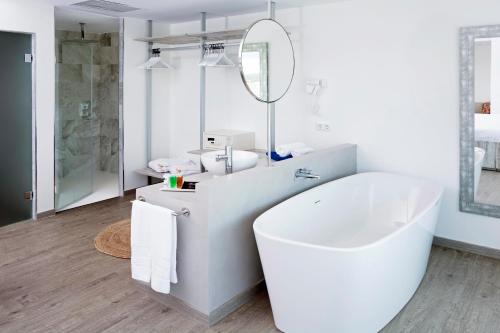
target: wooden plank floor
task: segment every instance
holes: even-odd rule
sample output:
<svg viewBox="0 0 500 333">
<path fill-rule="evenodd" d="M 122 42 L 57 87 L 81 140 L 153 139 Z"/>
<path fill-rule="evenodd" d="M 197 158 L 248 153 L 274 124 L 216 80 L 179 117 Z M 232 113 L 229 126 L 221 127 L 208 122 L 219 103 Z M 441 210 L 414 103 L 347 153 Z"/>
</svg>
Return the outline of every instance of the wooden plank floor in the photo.
<svg viewBox="0 0 500 333">
<path fill-rule="evenodd" d="M 64 212 L 54 217 L 35 222 L 23 222 L 0 228 L 0 332 L 198 332 L 215 333 L 230 332 L 257 333 L 278 332 L 274 326 L 267 294 L 263 292 L 252 302 L 244 306 L 216 326 L 206 330 L 202 324 L 151 299 L 140 290 L 130 278 L 129 261 L 110 257 L 99 253 L 93 248 L 93 237 L 107 225 L 129 216 L 130 208 L 129 197 Z M 500 327 L 500 261 L 447 249 L 435 247 L 432 252 L 428 272 L 416 295 L 403 310 L 382 332 L 498 332 Z"/>
<path fill-rule="evenodd" d="M 475 201 L 481 203 L 495 205 L 500 205 L 500 172 L 494 171 L 482 170 L 476 198 L 475 197 Z"/>
</svg>

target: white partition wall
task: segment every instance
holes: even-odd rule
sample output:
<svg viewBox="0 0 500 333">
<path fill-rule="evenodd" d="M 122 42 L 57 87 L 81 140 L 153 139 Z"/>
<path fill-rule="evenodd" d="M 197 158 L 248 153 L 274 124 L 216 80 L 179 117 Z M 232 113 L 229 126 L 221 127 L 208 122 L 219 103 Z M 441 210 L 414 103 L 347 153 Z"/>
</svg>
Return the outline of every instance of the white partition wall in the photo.
<svg viewBox="0 0 500 333">
<path fill-rule="evenodd" d="M 147 35 L 147 21 L 135 19 L 127 18 L 124 21 L 124 44 L 123 103 L 124 149 L 124 189 L 128 190 L 147 185 L 147 178 L 136 173 L 135 170 L 143 168 L 147 165 L 146 145 L 146 71 L 137 67 L 143 64 L 148 58 L 148 51 L 146 43 L 134 41 L 135 38 L 142 37 Z"/>
</svg>

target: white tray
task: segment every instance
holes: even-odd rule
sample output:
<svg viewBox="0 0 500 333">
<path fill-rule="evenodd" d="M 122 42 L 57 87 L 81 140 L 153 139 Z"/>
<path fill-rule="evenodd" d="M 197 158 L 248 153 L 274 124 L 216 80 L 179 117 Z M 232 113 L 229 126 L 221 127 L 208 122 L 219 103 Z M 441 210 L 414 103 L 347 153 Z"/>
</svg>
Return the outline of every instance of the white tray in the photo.
<svg viewBox="0 0 500 333">
<path fill-rule="evenodd" d="M 166 186 L 162 186 L 160 190 L 162 191 L 177 192 L 195 192 L 195 189 L 186 189 L 170 188 Z"/>
</svg>

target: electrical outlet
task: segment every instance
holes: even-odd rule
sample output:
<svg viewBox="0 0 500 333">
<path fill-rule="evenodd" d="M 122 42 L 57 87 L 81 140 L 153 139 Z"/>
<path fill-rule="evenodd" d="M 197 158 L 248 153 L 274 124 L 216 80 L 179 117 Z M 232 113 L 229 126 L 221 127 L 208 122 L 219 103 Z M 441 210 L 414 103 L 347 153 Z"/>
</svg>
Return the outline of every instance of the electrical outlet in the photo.
<svg viewBox="0 0 500 333">
<path fill-rule="evenodd" d="M 325 121 L 318 121 L 315 126 L 316 130 L 316 131 L 325 132 L 329 132 L 331 131 L 331 127 L 330 123 L 329 123 Z"/>
</svg>

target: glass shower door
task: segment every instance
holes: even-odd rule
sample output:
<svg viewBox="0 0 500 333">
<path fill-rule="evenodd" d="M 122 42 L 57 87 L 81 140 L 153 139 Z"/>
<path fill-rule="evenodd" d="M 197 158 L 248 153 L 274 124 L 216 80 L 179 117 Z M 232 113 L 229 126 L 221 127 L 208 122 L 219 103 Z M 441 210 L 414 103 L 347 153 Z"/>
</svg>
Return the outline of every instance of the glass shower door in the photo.
<svg viewBox="0 0 500 333">
<path fill-rule="evenodd" d="M 56 87 L 55 170 L 56 174 L 55 203 L 56 210 L 60 210 L 76 202 L 92 193 L 94 176 L 96 164 L 94 151 L 98 137 L 98 131 L 93 111 L 93 86 L 94 82 L 93 55 L 94 45 L 83 41 L 64 41 L 58 44 L 59 49 L 56 70 Z"/>
</svg>

